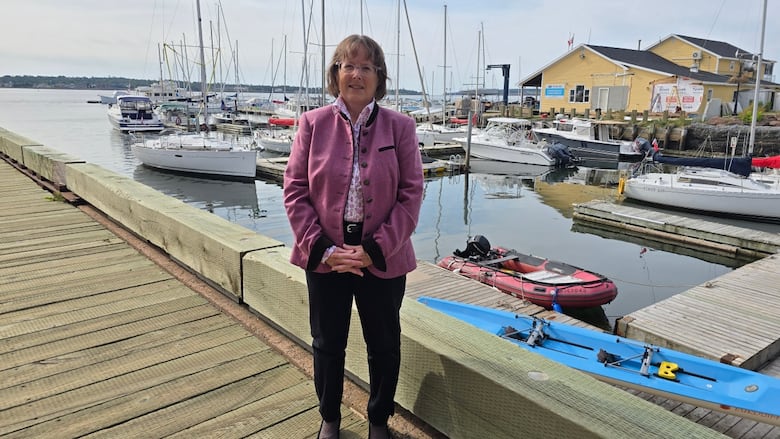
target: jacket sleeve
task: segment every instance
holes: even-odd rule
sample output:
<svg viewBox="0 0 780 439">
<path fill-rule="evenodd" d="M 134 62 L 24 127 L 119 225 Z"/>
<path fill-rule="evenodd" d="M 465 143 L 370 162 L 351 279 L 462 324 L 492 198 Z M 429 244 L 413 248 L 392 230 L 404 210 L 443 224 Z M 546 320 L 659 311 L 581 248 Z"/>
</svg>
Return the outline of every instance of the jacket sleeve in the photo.
<svg viewBox="0 0 780 439">
<path fill-rule="evenodd" d="M 395 201 L 389 215 L 385 221 L 373 235 L 365 240 L 362 244 L 365 250 L 371 257 L 375 268 L 381 271 L 387 271 L 386 259 L 393 255 L 401 249 L 406 247 L 417 225 L 423 197 L 423 185 L 424 179 L 421 160 L 414 119 L 403 116 L 397 124 L 395 134 L 399 174 L 399 179 Z"/>
<path fill-rule="evenodd" d="M 283 192 L 285 208 L 294 237 L 294 244 L 307 260 L 305 264 L 307 270 L 314 270 L 320 263 L 325 250 L 334 243 L 322 233 L 322 229 L 315 209 L 311 201 L 310 182 L 308 174 L 312 135 L 312 126 L 305 114 L 300 117 L 300 124 L 293 143 L 287 166 L 284 173 Z"/>
</svg>

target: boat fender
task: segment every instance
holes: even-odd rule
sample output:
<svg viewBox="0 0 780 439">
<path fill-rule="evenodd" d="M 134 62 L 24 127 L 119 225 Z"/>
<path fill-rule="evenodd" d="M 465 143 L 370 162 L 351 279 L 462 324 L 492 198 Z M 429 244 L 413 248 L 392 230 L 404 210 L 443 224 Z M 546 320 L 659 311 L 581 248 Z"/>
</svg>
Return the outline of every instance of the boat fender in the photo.
<svg viewBox="0 0 780 439">
<path fill-rule="evenodd" d="M 618 185 L 618 194 L 621 195 L 624 193 L 625 183 L 625 177 L 621 177 L 619 180 Z"/>
<path fill-rule="evenodd" d="M 181 125 L 182 121 L 180 117 L 177 116 L 175 121 L 177 125 Z"/>
<path fill-rule="evenodd" d="M 664 361 L 662 361 L 658 367 L 657 375 L 662 378 L 670 380 L 676 380 L 676 374 L 674 373 L 680 369 L 678 365 L 675 363 Z"/>
</svg>

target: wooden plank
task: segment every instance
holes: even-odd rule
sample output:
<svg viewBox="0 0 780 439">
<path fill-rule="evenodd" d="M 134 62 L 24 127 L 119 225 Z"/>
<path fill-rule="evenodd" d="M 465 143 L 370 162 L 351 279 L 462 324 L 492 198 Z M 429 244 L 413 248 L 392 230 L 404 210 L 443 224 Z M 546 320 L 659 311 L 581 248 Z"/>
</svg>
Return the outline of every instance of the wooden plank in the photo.
<svg viewBox="0 0 780 439">
<path fill-rule="evenodd" d="M 12 275 L 3 277 L 4 291 L 0 295 L 0 302 L 33 296 L 69 293 L 71 288 L 79 288 L 96 289 L 100 287 L 96 284 L 103 283 L 105 288 L 122 287 L 124 281 L 130 282 L 131 285 L 136 285 L 140 282 L 150 283 L 163 280 L 170 279 L 171 275 L 147 260 L 141 260 L 135 259 L 123 265 L 110 265 L 105 267 L 87 268 L 79 272 L 73 271 L 51 276 L 35 277 L 29 274 L 25 276 Z M 112 283 L 108 285 L 105 279 L 111 279 Z"/>
<path fill-rule="evenodd" d="M 171 275 L 158 267 L 154 266 L 149 266 L 141 269 L 132 269 L 118 272 L 108 273 L 111 277 L 111 284 L 105 281 L 106 270 L 95 270 L 88 275 L 80 276 L 51 276 L 47 278 L 51 283 L 39 282 L 33 287 L 27 282 L 19 282 L 12 284 L 5 284 L 4 287 L 9 289 L 13 287 L 13 291 L 0 291 L 0 302 L 5 312 L 9 312 L 49 303 L 54 300 L 64 301 L 79 297 L 85 294 L 99 294 L 111 291 L 134 287 L 143 284 L 153 285 L 157 283 L 172 279 Z"/>
<path fill-rule="evenodd" d="M 0 433 L 17 432 L 21 430 L 25 436 L 38 437 L 52 431 L 63 437 L 76 437 L 91 433 L 130 419 L 140 413 L 170 404 L 168 401 L 180 401 L 199 394 L 206 390 L 219 388 L 227 384 L 254 374 L 258 364 L 280 365 L 284 360 L 277 354 L 269 350 L 255 353 L 253 348 L 258 346 L 259 341 L 253 337 L 247 338 L 106 380 L 26 404 L 24 407 L 39 414 L 37 418 L 29 420 L 29 412 L 12 408 L 5 411 L 6 416 L 0 423 Z M 152 406 L 147 407 L 145 400 Z"/>
<path fill-rule="evenodd" d="M 0 255 L 12 253 L 19 251 L 25 251 L 49 248 L 83 242 L 84 240 L 103 241 L 108 241 L 116 237 L 112 234 L 104 230 L 95 230 L 89 232 L 74 234 L 69 234 L 52 237 L 43 238 L 31 237 L 25 240 L 4 244 L 0 249 Z"/>
<path fill-rule="evenodd" d="M 240 424 L 242 416 L 236 416 L 237 410 L 249 407 L 255 402 L 272 396 L 289 388 L 295 387 L 295 391 L 302 390 L 300 397 L 301 402 L 312 397 L 314 393 L 310 386 L 299 384 L 308 382 L 306 377 L 290 365 L 284 365 L 265 372 L 251 376 L 206 393 L 190 398 L 131 419 L 114 427 L 104 429 L 87 436 L 92 439 L 104 438 L 109 439 L 120 437 L 127 439 L 141 439 L 147 437 L 166 437 L 181 432 L 183 436 L 200 429 L 214 432 L 220 427 L 224 436 L 228 436 L 226 428 L 228 415 Z M 251 422 L 261 425 L 260 419 L 265 418 L 271 425 L 281 417 L 278 412 L 275 416 L 260 410 L 244 413 Z M 204 428 L 203 424 L 221 416 L 222 420 Z"/>
<path fill-rule="evenodd" d="M 232 320 L 226 318 L 222 315 L 216 315 L 157 329 L 146 333 L 142 333 L 106 344 L 101 344 L 82 349 L 53 356 L 16 367 L 0 371 L 0 389 L 6 388 L 77 370 L 83 370 L 82 368 L 101 363 L 105 364 L 109 361 L 139 352 L 140 353 L 167 343 L 190 343 L 190 338 L 216 331 L 234 324 Z M 8 405 L 3 401 L 3 406 Z"/>
<path fill-rule="evenodd" d="M 0 320 L 0 338 L 8 338 L 61 327 L 131 310 L 157 305 L 170 301 L 185 298 L 193 297 L 192 291 L 178 283 L 171 282 L 158 288 L 146 286 L 139 288 L 118 290 L 98 295 L 90 295 L 79 299 L 56 302 L 30 310 L 29 309 L 3 314 Z"/>
<path fill-rule="evenodd" d="M 68 271 L 79 270 L 85 267 L 106 267 L 114 265 L 122 265 L 127 262 L 129 257 L 137 255 L 137 251 L 125 245 L 126 246 L 112 246 L 112 248 L 104 251 L 87 254 L 75 257 L 62 257 L 55 259 L 49 259 L 42 261 L 30 261 L 23 266 L 19 266 L 0 268 L 0 279 L 4 279 L 12 281 L 16 278 L 26 277 L 27 278 L 31 277 L 40 278 L 58 275 L 64 271 Z"/>
<path fill-rule="evenodd" d="M 108 240 L 80 242 L 61 246 L 54 248 L 46 248 L 27 251 L 22 251 L 0 255 L 0 268 L 17 267 L 25 266 L 31 263 L 49 261 L 100 253 L 126 247 L 126 243 L 119 238 L 115 238 Z"/>
<path fill-rule="evenodd" d="M 99 329 L 91 333 L 85 333 L 68 338 L 53 340 L 37 340 L 37 344 L 19 349 L 14 348 L 4 343 L 0 345 L 0 367 L 8 369 L 59 356 L 84 349 L 88 349 L 96 345 L 112 343 L 152 331 L 180 324 L 210 317 L 220 314 L 214 308 L 207 305 L 202 305 L 194 307 L 161 314 L 142 320 L 134 321 L 118 326 Z"/>
<path fill-rule="evenodd" d="M 101 381 L 115 378 L 121 375 L 144 369 L 172 359 L 179 358 L 196 353 L 210 346 L 231 343 L 248 336 L 247 334 L 232 326 L 226 326 L 219 329 L 196 335 L 187 339 L 187 343 L 180 343 L 179 340 L 157 345 L 144 351 L 136 351 L 99 362 L 84 365 L 76 369 L 72 369 L 32 381 L 24 382 L 3 389 L 4 396 L 1 402 L 0 409 L 6 409 L 40 400 Z M 114 349 L 114 354 L 121 354 L 121 351 Z"/>
</svg>

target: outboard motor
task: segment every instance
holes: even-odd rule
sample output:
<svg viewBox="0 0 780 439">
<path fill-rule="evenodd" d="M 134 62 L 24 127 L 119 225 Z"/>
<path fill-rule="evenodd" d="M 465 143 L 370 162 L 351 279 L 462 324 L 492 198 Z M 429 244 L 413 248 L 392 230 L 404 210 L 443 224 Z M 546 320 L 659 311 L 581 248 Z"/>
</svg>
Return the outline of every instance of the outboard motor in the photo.
<svg viewBox="0 0 780 439">
<path fill-rule="evenodd" d="M 566 166 L 574 162 L 576 159 L 567 146 L 559 142 L 555 142 L 548 147 L 548 153 L 552 158 L 556 160 L 556 166 Z"/>
<path fill-rule="evenodd" d="M 490 243 L 487 238 L 481 235 L 476 235 L 468 239 L 466 249 L 462 251 L 457 249 L 454 251 L 454 255 L 462 258 L 479 259 L 483 259 L 489 255 L 491 247 Z"/>
</svg>

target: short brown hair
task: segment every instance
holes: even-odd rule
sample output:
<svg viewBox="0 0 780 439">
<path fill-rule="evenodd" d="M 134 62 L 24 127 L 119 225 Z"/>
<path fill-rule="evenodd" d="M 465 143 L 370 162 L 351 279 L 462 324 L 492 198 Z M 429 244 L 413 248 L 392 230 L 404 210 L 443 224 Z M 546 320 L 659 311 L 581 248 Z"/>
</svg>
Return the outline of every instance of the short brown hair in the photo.
<svg viewBox="0 0 780 439">
<path fill-rule="evenodd" d="M 376 91 L 374 96 L 376 100 L 381 100 L 386 94 L 387 68 L 383 51 L 380 45 L 368 36 L 353 34 L 343 39 L 336 48 L 328 67 L 327 86 L 328 91 L 334 98 L 339 96 L 338 76 L 339 64 L 348 58 L 356 55 L 360 47 L 364 48 L 373 64 L 377 69 L 377 75 L 378 79 Z"/>
</svg>

